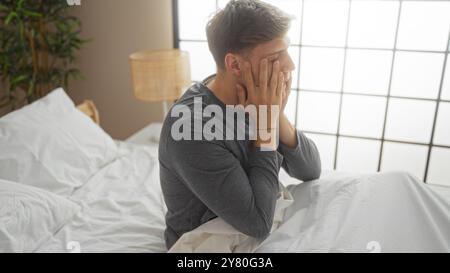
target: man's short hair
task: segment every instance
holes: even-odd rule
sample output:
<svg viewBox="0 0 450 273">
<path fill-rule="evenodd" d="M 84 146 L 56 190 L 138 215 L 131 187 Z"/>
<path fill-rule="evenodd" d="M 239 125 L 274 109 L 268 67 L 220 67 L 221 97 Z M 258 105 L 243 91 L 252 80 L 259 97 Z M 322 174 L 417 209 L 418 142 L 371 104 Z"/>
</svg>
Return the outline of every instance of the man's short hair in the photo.
<svg viewBox="0 0 450 273">
<path fill-rule="evenodd" d="M 225 8 L 217 12 L 214 16 L 208 23 L 206 27 L 206 31 L 209 48 L 219 69 L 223 69 L 225 56 L 228 53 L 247 53 L 244 51 L 251 50 L 259 44 L 275 39 L 283 37 L 289 29 L 292 17 L 276 7 L 261 1 L 255 0 L 232 0 L 227 4 Z"/>
</svg>

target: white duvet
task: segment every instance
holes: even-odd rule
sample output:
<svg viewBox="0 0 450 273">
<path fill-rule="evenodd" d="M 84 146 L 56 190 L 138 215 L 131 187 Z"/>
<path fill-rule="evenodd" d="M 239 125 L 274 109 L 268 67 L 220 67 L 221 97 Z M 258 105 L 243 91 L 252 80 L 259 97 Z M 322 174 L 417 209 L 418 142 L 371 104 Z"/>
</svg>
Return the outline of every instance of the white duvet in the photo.
<svg viewBox="0 0 450 273">
<path fill-rule="evenodd" d="M 215 219 L 182 236 L 170 250 L 172 252 L 339 252 L 450 252 L 450 202 L 442 197 L 416 178 L 404 172 L 391 172 L 367 175 L 354 175 L 336 174 L 310 182 L 289 186 L 288 189 L 294 199 L 294 203 L 284 211 L 284 221 L 266 240 L 257 244 L 255 239 L 244 236 L 220 219 Z"/>
<path fill-rule="evenodd" d="M 165 210 L 159 182 L 159 167 L 157 159 L 156 147 L 147 147 L 123 143 L 119 143 L 119 150 L 120 156 L 113 162 L 101 170 L 82 187 L 75 192 L 70 199 L 81 205 L 82 211 L 78 214 L 37 250 L 37 252 L 167 252 L 163 237 L 165 226 L 164 218 Z"/>
<path fill-rule="evenodd" d="M 367 175 L 334 175 L 307 183 L 292 185 L 288 188 L 295 200 L 293 205 L 287 209 L 285 216 L 285 222 L 260 245 L 256 252 L 367 252 L 371 251 L 386 252 L 450 252 L 450 202 L 421 181 L 405 172 L 391 172 Z"/>
<path fill-rule="evenodd" d="M 41 244 L 45 242 L 62 227 L 71 220 L 76 213 L 80 211 L 80 207 L 75 203 L 65 198 L 44 190 L 34 187 L 0 179 L 0 253 L 9 252 L 34 252 Z"/>
</svg>

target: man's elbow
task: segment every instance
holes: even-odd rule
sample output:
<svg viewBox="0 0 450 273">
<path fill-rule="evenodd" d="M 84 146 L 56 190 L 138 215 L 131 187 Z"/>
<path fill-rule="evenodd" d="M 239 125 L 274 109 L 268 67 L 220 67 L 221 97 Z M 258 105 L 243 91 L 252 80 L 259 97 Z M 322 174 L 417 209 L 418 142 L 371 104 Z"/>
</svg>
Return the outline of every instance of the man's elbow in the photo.
<svg viewBox="0 0 450 273">
<path fill-rule="evenodd" d="M 316 167 L 311 169 L 311 173 L 309 175 L 306 180 L 307 181 L 318 179 L 319 179 L 322 172 L 322 167 L 321 169 L 320 165 Z"/>
<path fill-rule="evenodd" d="M 313 172 L 308 180 L 308 181 L 313 180 L 319 179 L 321 174 L 321 169 L 318 169 Z"/>
<path fill-rule="evenodd" d="M 319 160 L 317 163 L 311 166 L 299 175 L 298 179 L 302 180 L 303 181 L 309 181 L 314 180 L 320 178 L 321 172 L 321 165 Z"/>
<path fill-rule="evenodd" d="M 248 235 L 251 237 L 253 237 L 259 239 L 264 239 L 269 236 L 271 229 L 271 225 L 269 228 L 268 226 L 264 224 L 264 225 L 253 228 L 250 229 L 247 235 Z"/>
<path fill-rule="evenodd" d="M 314 167 L 313 169 L 312 167 L 311 180 L 314 180 L 320 178 L 321 174 L 321 167 L 320 160 L 316 165 L 315 169 Z"/>
<path fill-rule="evenodd" d="M 247 230 L 244 233 L 249 236 L 252 237 L 259 239 L 263 239 L 267 237 L 270 233 L 272 228 L 273 219 L 264 219 L 262 216 L 260 219 L 256 220 L 252 223 L 249 223 Z"/>
</svg>

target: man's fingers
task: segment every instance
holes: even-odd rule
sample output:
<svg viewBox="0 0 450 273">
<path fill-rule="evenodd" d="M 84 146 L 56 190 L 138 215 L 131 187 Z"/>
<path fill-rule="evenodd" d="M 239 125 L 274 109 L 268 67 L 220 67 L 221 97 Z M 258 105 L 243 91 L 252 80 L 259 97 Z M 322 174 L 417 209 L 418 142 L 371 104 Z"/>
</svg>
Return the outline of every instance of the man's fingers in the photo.
<svg viewBox="0 0 450 273">
<path fill-rule="evenodd" d="M 284 97 L 282 98 L 287 100 L 288 96 L 289 97 L 291 91 L 290 87 L 289 89 L 287 85 L 284 92 Z"/>
<path fill-rule="evenodd" d="M 288 98 L 290 94 L 291 90 L 292 78 L 292 76 L 290 76 L 288 81 L 287 82 L 285 89 L 285 98 Z"/>
<path fill-rule="evenodd" d="M 278 84 L 276 90 L 276 96 L 281 96 L 283 91 L 285 88 L 286 87 L 284 79 L 285 77 L 284 78 L 284 73 L 280 72 L 278 74 Z"/>
<path fill-rule="evenodd" d="M 286 89 L 287 87 L 287 91 L 288 89 L 290 93 L 292 81 L 292 75 L 290 74 L 288 75 L 289 79 L 287 82 Z"/>
<path fill-rule="evenodd" d="M 268 79 L 268 61 L 265 57 L 260 63 L 259 80 L 259 87 L 261 88 L 265 88 L 267 87 Z"/>
<path fill-rule="evenodd" d="M 252 72 L 251 70 L 251 66 L 249 62 L 245 62 L 244 67 L 244 78 L 248 94 L 246 94 L 250 97 L 254 97 L 255 93 L 255 89 Z"/>
<path fill-rule="evenodd" d="M 272 75 L 270 83 L 270 88 L 271 92 L 276 92 L 277 84 L 278 86 L 279 70 L 279 61 L 275 61 L 273 68 Z"/>
<path fill-rule="evenodd" d="M 236 85 L 238 100 L 238 104 L 245 106 L 246 106 L 246 98 L 245 89 L 239 84 Z"/>
</svg>

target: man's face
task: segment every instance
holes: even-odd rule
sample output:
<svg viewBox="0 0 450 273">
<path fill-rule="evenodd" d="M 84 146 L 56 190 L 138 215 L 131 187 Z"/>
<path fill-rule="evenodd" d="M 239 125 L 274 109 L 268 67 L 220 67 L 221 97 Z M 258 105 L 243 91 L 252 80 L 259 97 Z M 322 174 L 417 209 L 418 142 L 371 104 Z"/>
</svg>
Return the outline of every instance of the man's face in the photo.
<svg viewBox="0 0 450 273">
<path fill-rule="evenodd" d="M 258 84 L 260 63 L 262 59 L 267 58 L 269 66 L 269 81 L 271 79 L 273 63 L 278 60 L 280 63 L 280 70 L 285 73 L 285 80 L 286 82 L 290 79 L 292 70 L 295 70 L 295 65 L 292 60 L 288 52 L 289 40 L 286 36 L 282 38 L 278 38 L 265 43 L 259 45 L 252 49 L 249 55 L 247 60 L 251 63 L 254 81 L 257 86 Z"/>
</svg>

